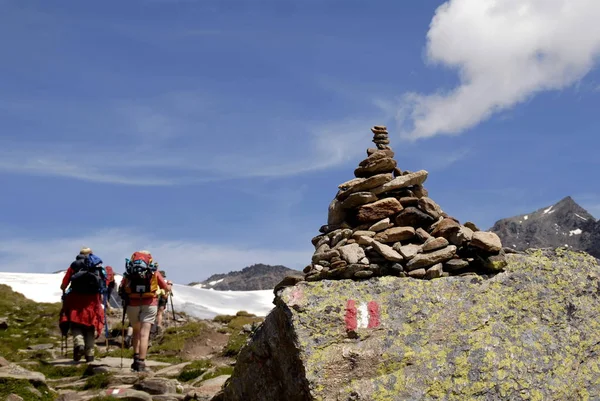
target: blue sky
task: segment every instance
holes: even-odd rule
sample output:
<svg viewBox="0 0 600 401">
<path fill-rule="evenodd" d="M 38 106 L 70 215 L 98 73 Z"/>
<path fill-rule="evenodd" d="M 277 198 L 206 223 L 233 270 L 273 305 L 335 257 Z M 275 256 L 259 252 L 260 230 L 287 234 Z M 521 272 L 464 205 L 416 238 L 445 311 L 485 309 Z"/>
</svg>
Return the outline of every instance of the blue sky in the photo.
<svg viewBox="0 0 600 401">
<path fill-rule="evenodd" d="M 0 270 L 49 272 L 65 268 L 83 244 L 89 246 L 119 272 L 131 251 L 147 247 L 179 283 L 200 280 L 214 273 L 237 270 L 254 263 L 282 264 L 300 269 L 310 262 L 311 238 L 326 221 L 327 207 L 339 184 L 347 180 L 371 143 L 371 125 L 387 124 L 400 168 L 407 170 L 427 169 L 431 174 L 424 186 L 448 214 L 488 229 L 498 219 L 538 209 L 570 195 L 594 215 L 600 218 L 599 138 L 600 74 L 598 66 L 600 51 L 600 4 L 595 0 L 461 0 L 420 2 L 333 0 L 144 0 L 89 2 L 0 0 L 0 183 Z"/>
</svg>

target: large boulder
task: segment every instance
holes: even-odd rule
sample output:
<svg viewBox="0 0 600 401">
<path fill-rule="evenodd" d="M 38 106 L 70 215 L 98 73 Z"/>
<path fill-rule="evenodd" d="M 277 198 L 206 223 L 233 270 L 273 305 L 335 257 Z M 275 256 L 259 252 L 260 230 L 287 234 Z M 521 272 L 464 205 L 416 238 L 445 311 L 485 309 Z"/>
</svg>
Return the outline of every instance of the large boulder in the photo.
<svg viewBox="0 0 600 401">
<path fill-rule="evenodd" d="M 240 353 L 233 374 L 222 391 L 212 400 L 279 400 L 294 401 L 317 400 L 558 400 L 592 399 L 600 393 L 600 266 L 592 256 L 560 249 L 555 251 L 530 251 L 527 255 L 509 254 L 505 272 L 490 276 L 442 277 L 427 281 L 388 276 L 358 282 L 350 280 L 306 282 L 279 291 L 275 301 L 276 306 L 248 344 Z"/>
</svg>

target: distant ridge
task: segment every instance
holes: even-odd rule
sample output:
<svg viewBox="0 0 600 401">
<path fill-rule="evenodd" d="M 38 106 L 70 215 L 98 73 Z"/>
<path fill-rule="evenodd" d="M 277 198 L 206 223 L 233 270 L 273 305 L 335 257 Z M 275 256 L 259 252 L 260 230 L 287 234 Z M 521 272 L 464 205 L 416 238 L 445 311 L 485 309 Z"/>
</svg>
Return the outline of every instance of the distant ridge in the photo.
<svg viewBox="0 0 600 401">
<path fill-rule="evenodd" d="M 585 251 L 600 259 L 600 223 L 586 210 L 574 201 L 572 197 L 568 196 L 551 206 L 544 207 L 530 213 L 503 219 L 496 222 L 490 231 L 495 232 L 501 239 L 503 243 L 507 247 L 520 251 L 530 248 L 565 247 Z"/>
<path fill-rule="evenodd" d="M 189 285 L 199 288 L 204 288 L 225 291 L 229 290 L 234 291 L 244 291 L 267 290 L 272 289 L 284 278 L 289 275 L 301 275 L 302 272 L 279 265 L 254 264 L 245 268 L 240 271 L 232 271 L 226 274 L 216 274 L 211 276 L 206 280 L 199 283 L 190 283 Z"/>
</svg>

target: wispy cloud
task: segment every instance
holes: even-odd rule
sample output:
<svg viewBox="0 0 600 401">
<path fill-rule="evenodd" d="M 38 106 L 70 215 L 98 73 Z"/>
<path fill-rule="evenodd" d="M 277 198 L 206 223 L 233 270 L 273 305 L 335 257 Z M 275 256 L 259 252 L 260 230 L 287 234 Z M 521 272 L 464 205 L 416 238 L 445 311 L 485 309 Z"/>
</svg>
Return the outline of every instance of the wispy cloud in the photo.
<svg viewBox="0 0 600 401">
<path fill-rule="evenodd" d="M 4 237 L 0 243 L 0 266 L 1 271 L 22 272 L 51 272 L 67 268 L 82 246 L 89 246 L 104 260 L 105 264 L 113 266 L 117 272 L 123 272 L 125 260 L 134 250 L 149 249 L 161 265 L 176 282 L 183 283 L 205 279 L 211 274 L 241 269 L 252 263 L 282 264 L 292 268 L 301 269 L 310 261 L 311 249 L 273 249 L 246 247 L 242 244 L 224 244 L 185 240 L 162 239 L 146 234 L 124 229 L 109 229 L 76 237 L 58 238 Z"/>
<path fill-rule="evenodd" d="M 369 127 L 390 119 L 387 111 L 375 109 L 370 116 L 343 118 L 336 121 L 281 121 L 279 116 L 260 121 L 247 115 L 233 116 L 224 100 L 190 91 L 169 93 L 141 100 L 120 99 L 108 104 L 98 104 L 95 113 L 91 110 L 95 105 L 80 105 L 89 119 L 89 136 L 83 137 L 76 132 L 63 132 L 64 138 L 56 138 L 51 141 L 0 141 L 0 171 L 22 174 L 65 177 L 88 181 L 118 184 L 152 186 L 177 185 L 252 178 L 282 178 L 329 169 L 353 161 L 370 143 L 371 135 Z M 249 138 L 243 133 L 243 129 L 260 132 Z M 26 113 L 27 108 L 18 107 L 12 111 Z M 94 125 L 96 119 L 103 124 Z M 42 125 L 45 117 L 39 117 Z M 36 107 L 45 102 L 38 102 Z"/>
<path fill-rule="evenodd" d="M 427 95 L 415 93 L 406 94 L 398 118 L 404 137 L 411 139 L 425 138 L 443 134 L 458 134 L 480 123 L 499 111 L 509 109 L 540 92 L 565 88 L 575 83 L 586 75 L 595 66 L 600 54 L 600 32 L 597 28 L 597 22 L 600 18 L 600 1 L 590 0 L 450 0 L 438 8 L 430 26 L 427 36 L 426 56 L 429 63 L 457 69 L 461 84 L 453 90 Z"/>
</svg>

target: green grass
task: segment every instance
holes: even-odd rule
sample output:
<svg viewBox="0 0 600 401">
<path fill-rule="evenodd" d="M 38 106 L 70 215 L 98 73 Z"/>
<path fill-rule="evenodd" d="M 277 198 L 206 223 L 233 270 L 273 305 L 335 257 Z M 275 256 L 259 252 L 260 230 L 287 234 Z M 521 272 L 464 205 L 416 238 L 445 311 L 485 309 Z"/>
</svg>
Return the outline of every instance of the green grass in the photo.
<svg viewBox="0 0 600 401">
<path fill-rule="evenodd" d="M 215 322 L 221 323 L 223 324 L 227 324 L 236 317 L 232 315 L 218 315 L 213 318 L 214 323 Z"/>
<path fill-rule="evenodd" d="M 182 349 L 188 341 L 197 338 L 202 338 L 202 336 L 209 333 L 210 329 L 202 322 L 198 322 L 192 321 L 180 326 L 172 327 L 165 330 L 163 337 L 158 340 L 158 342 L 154 342 L 152 347 L 149 350 L 149 357 L 158 360 L 157 356 L 164 357 L 179 357 Z"/>
<path fill-rule="evenodd" d="M 6 317 L 9 327 L 5 330 L 0 330 L 0 355 L 10 361 L 20 361 L 23 357 L 15 351 L 25 349 L 30 345 L 46 343 L 57 345 L 60 341 L 60 332 L 58 326 L 58 321 L 61 303 L 37 303 L 26 298 L 22 294 L 14 292 L 9 286 L 0 284 L 0 317 Z M 46 358 L 47 354 L 41 350 L 41 357 Z"/>
<path fill-rule="evenodd" d="M 203 375 L 202 381 L 205 381 L 219 376 L 226 375 L 232 375 L 233 371 L 234 371 L 234 367 L 230 366 L 220 366 L 222 367 L 218 367 L 215 371 L 211 372 L 210 372 L 204 376 Z"/>
<path fill-rule="evenodd" d="M 25 401 L 54 401 L 56 397 L 53 393 L 51 393 L 46 385 L 40 384 L 32 385 L 26 380 L 19 380 L 3 378 L 0 378 L 0 400 L 4 400 L 8 395 L 13 394 L 19 395 Z M 38 394 L 33 393 L 30 389 L 36 389 L 42 394 L 41 398 Z"/>
<path fill-rule="evenodd" d="M 227 325 L 227 330 L 231 333 L 228 342 L 224 348 L 223 353 L 224 356 L 235 357 L 246 343 L 250 334 L 243 331 L 243 326 L 250 324 L 250 325 L 262 322 L 264 318 L 254 316 L 240 311 Z"/>
<path fill-rule="evenodd" d="M 212 366 L 212 363 L 208 360 L 197 360 L 186 366 L 179 375 L 177 379 L 183 382 L 187 382 L 195 379 L 207 372 Z"/>
<path fill-rule="evenodd" d="M 97 389 L 101 389 L 106 388 L 110 385 L 110 380 L 113 374 L 109 373 L 102 373 L 87 377 L 84 387 L 83 385 L 83 390 Z"/>
<path fill-rule="evenodd" d="M 56 366 L 51 364 L 44 361 L 40 361 L 37 365 L 29 365 L 25 366 L 26 369 L 39 372 L 45 375 L 46 378 L 51 379 L 57 379 L 65 377 L 82 377 L 86 370 L 88 365 L 84 364 L 77 365 L 71 366 Z"/>
</svg>

